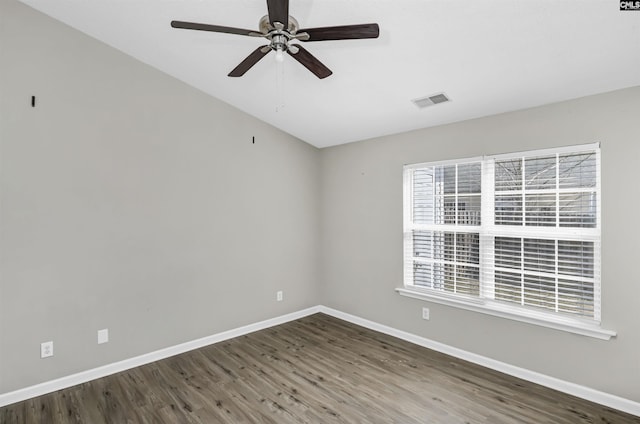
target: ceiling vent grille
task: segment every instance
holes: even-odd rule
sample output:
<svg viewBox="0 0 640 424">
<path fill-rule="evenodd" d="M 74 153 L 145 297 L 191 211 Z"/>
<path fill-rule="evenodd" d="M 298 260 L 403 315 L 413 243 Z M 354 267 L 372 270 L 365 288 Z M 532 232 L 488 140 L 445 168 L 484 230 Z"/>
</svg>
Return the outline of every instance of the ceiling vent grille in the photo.
<svg viewBox="0 0 640 424">
<path fill-rule="evenodd" d="M 440 93 L 434 95 L 417 99 L 411 101 L 419 108 L 425 108 L 434 105 L 451 101 L 444 93 Z"/>
</svg>

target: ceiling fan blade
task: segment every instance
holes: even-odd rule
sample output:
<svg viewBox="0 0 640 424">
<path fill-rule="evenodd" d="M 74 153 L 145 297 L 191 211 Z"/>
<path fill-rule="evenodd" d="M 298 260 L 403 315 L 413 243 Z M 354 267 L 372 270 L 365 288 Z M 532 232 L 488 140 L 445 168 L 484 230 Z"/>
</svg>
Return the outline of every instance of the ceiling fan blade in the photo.
<svg viewBox="0 0 640 424">
<path fill-rule="evenodd" d="M 309 39 L 300 38 L 300 41 L 321 41 L 332 40 L 355 39 L 378 38 L 379 34 L 379 26 L 375 23 L 371 23 L 367 24 L 349 25 L 344 26 L 322 27 L 303 29 L 298 29 L 297 34 L 306 33 L 309 35 Z"/>
<path fill-rule="evenodd" d="M 289 12 L 289 0 L 267 0 L 267 4 L 268 10 L 269 20 L 272 25 L 276 22 L 282 23 L 285 29 L 288 28 Z"/>
<path fill-rule="evenodd" d="M 257 48 L 235 68 L 227 75 L 230 77 L 239 77 L 243 75 L 261 59 L 268 53 L 272 50 L 268 45 L 265 45 Z"/>
<path fill-rule="evenodd" d="M 327 77 L 331 75 L 332 71 L 329 69 L 310 53 L 305 49 L 299 45 L 294 45 L 297 49 L 297 53 L 293 53 L 291 49 L 286 52 L 310 71 L 315 74 L 318 78 L 322 79 Z"/>
<path fill-rule="evenodd" d="M 222 26 L 205 24 L 188 22 L 178 21 L 171 21 L 171 26 L 175 28 L 206 31 L 224 33 L 252 36 L 261 36 L 263 35 L 256 31 L 238 28 Z"/>
</svg>

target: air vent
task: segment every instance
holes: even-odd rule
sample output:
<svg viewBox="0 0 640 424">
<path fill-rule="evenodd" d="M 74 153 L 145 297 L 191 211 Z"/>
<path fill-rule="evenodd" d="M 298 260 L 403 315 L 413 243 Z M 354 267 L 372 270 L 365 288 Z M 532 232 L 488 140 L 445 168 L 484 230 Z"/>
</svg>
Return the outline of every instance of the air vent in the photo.
<svg viewBox="0 0 640 424">
<path fill-rule="evenodd" d="M 411 101 L 419 108 L 426 108 L 426 107 L 450 101 L 448 97 L 444 93 L 440 93 L 434 95 L 417 99 Z"/>
</svg>

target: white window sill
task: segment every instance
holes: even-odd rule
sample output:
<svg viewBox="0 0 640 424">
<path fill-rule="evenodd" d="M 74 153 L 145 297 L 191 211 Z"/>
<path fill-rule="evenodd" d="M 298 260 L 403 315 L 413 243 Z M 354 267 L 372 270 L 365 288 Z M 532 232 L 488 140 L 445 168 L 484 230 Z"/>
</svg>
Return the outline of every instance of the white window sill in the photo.
<svg viewBox="0 0 640 424">
<path fill-rule="evenodd" d="M 617 332 L 601 328 L 598 324 L 585 322 L 562 317 L 549 317 L 535 311 L 523 310 L 515 311 L 507 305 L 493 303 L 489 304 L 481 299 L 475 299 L 471 298 L 467 299 L 449 295 L 429 292 L 418 289 L 408 288 L 397 288 L 396 290 L 400 295 L 468 310 L 481 313 L 536 325 L 591 337 L 603 340 L 608 340 L 612 337 L 616 337 Z"/>
</svg>

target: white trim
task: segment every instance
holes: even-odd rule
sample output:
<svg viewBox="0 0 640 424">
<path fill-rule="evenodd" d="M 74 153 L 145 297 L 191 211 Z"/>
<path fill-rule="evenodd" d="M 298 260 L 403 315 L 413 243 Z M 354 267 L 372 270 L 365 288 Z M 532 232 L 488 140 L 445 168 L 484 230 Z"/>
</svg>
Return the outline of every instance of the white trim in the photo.
<svg viewBox="0 0 640 424">
<path fill-rule="evenodd" d="M 474 157 L 459 159 L 451 159 L 418 163 L 407 164 L 403 165 L 403 170 L 410 170 L 417 169 L 425 167 L 440 166 L 452 165 L 457 164 L 465 164 L 477 162 L 481 162 L 485 156 L 478 156 Z"/>
<path fill-rule="evenodd" d="M 336 310 L 322 305 L 318 305 L 299 311 L 177 345 L 139 356 L 18 390 L 0 395 L 0 407 L 22 401 L 140 366 L 195 349 L 298 319 L 317 313 L 323 313 L 366 328 L 396 337 L 403 340 L 519 378 L 631 414 L 640 416 L 640 403 L 515 366 L 460 349 Z"/>
<path fill-rule="evenodd" d="M 517 310 L 510 311 L 508 305 L 500 306 L 496 304 L 488 304 L 482 299 L 471 299 L 449 296 L 442 296 L 406 288 L 396 288 L 396 292 L 403 296 L 427 301 L 490 315 L 526 323 L 559 330 L 604 340 L 609 340 L 617 335 L 615 331 L 604 329 L 595 324 L 552 316 L 547 317 L 535 311 L 531 311 L 518 307 Z"/>
<path fill-rule="evenodd" d="M 216 343 L 288 322 L 320 312 L 320 306 L 316 306 L 266 320 L 244 326 L 169 347 L 124 360 L 38 384 L 6 393 L 0 395 L 0 407 L 29 399 L 97 379 L 173 356 Z"/>
<path fill-rule="evenodd" d="M 482 156 L 485 158 L 497 159 L 501 160 L 502 159 L 517 158 L 522 157 L 531 153 L 535 153 L 535 156 L 543 156 L 568 153 L 580 153 L 588 151 L 600 149 L 600 142 L 593 142 L 593 143 L 570 145 L 560 147 L 522 151 L 504 153 Z"/>
<path fill-rule="evenodd" d="M 324 306 L 319 306 L 319 312 L 329 315 L 378 332 L 382 333 L 461 359 L 531 382 L 593 402 L 640 417 L 640 403 L 574 383 L 525 369 L 470 352 L 384 325 Z"/>
</svg>

